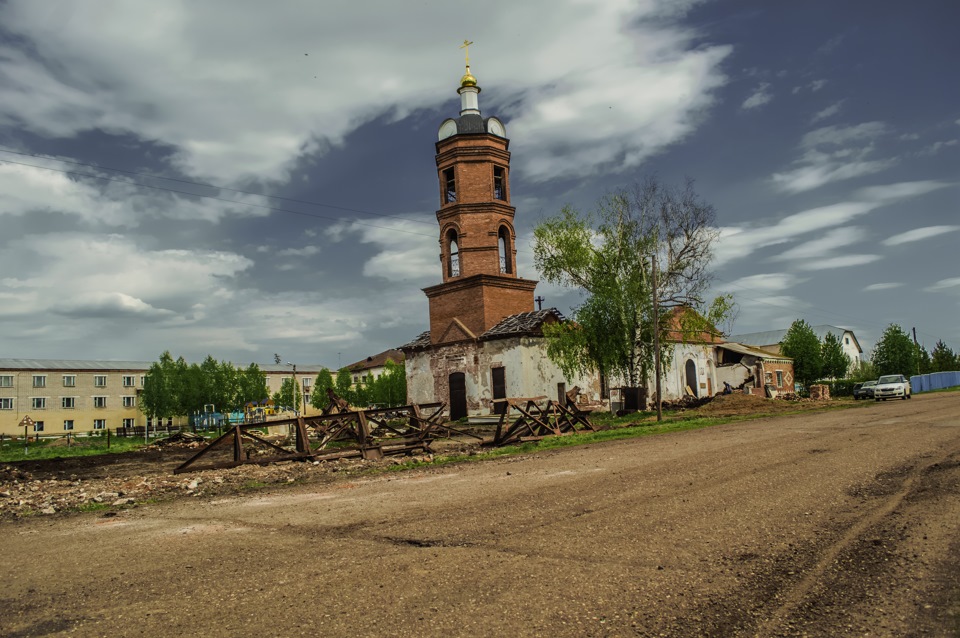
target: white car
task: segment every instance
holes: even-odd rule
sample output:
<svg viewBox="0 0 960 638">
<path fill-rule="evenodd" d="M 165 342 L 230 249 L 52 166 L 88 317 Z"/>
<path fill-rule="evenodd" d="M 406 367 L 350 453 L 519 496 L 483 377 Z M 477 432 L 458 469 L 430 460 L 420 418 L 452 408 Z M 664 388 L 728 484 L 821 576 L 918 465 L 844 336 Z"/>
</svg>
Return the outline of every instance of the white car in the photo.
<svg viewBox="0 0 960 638">
<path fill-rule="evenodd" d="M 889 398 L 893 398 L 910 399 L 912 394 L 909 380 L 902 375 L 884 375 L 879 378 L 874 389 L 874 397 L 876 401 L 885 400 Z"/>
</svg>

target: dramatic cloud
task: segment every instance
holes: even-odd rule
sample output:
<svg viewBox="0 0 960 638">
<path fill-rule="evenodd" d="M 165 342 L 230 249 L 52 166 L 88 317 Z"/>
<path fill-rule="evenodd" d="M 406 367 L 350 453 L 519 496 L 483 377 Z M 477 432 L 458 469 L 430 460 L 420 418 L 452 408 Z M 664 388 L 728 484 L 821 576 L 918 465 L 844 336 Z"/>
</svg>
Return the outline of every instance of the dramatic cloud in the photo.
<svg viewBox="0 0 960 638">
<path fill-rule="evenodd" d="M 745 110 L 749 110 L 757 108 L 766 104 L 772 100 L 773 96 L 769 89 L 771 85 L 768 83 L 762 83 L 755 90 L 742 104 L 741 108 Z"/>
<path fill-rule="evenodd" d="M 952 225 L 941 225 L 915 229 L 896 235 L 890 237 L 882 241 L 883 245 L 891 246 L 923 240 L 959 230 L 960 226 Z"/>
<path fill-rule="evenodd" d="M 503 3 L 492 14 L 485 4 L 450 12 L 445 3 L 433 2 L 429 20 L 408 20 L 409 7 L 386 1 L 339 5 L 333 21 L 312 2 L 289 2 L 282 11 L 251 11 L 229 3 L 144 3 L 116 1 L 90 7 L 27 2 L 0 4 L 0 24 L 30 44 L 21 48 L 0 45 L 0 125 L 19 126 L 45 137 L 68 137 L 92 130 L 131 133 L 143 140 L 158 140 L 177 150 L 172 161 L 182 172 L 223 182 L 284 180 L 298 157 L 340 144 L 351 131 L 378 118 L 399 119 L 416 110 L 452 100 L 463 62 L 452 44 L 448 56 L 438 56 L 434 46 L 411 46 L 411 42 L 434 42 L 438 33 L 459 33 L 464 23 L 471 23 L 473 69 L 483 87 L 486 81 L 498 86 L 499 104 L 481 101 L 481 108 L 501 107 L 524 150 L 515 166 L 541 180 L 632 166 L 691 133 L 714 98 L 712 94 L 725 80 L 719 66 L 731 49 L 727 46 L 703 46 L 689 29 L 675 25 L 690 5 L 621 0 L 595 5 L 575 3 Z M 539 27 L 501 47 L 504 25 L 534 24 Z M 372 30 L 371 15 L 379 25 L 405 24 L 405 29 L 379 29 L 376 38 L 357 38 L 358 33 Z"/>
</svg>

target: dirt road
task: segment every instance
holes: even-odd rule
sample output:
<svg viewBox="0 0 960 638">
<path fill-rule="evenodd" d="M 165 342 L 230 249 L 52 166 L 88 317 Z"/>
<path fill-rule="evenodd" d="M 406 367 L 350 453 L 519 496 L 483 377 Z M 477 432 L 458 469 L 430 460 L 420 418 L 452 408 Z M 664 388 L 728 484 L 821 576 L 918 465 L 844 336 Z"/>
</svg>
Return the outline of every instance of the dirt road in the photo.
<svg viewBox="0 0 960 638">
<path fill-rule="evenodd" d="M 960 392 L 871 405 L 858 409 L 764 419 L 699 430 L 503 459 L 218 500 L 195 499 L 141 507 L 110 517 L 96 514 L 31 519 L 0 524 L 0 634 L 10 637 L 66 634 L 81 636 L 659 636 L 843 636 L 960 635 Z"/>
</svg>

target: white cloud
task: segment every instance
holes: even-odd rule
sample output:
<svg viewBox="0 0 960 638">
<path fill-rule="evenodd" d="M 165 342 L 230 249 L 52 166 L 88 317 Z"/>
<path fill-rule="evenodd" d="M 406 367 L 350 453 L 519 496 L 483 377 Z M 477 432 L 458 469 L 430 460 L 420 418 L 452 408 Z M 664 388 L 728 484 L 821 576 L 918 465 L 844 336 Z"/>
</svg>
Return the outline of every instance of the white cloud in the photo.
<svg viewBox="0 0 960 638">
<path fill-rule="evenodd" d="M 872 121 L 850 126 L 838 126 L 834 125 L 819 128 L 805 134 L 801 141 L 801 146 L 807 148 L 832 145 L 839 146 L 855 142 L 874 140 L 888 132 L 888 127 L 884 122 Z"/>
<path fill-rule="evenodd" d="M 960 226 L 952 225 L 939 225 L 914 229 L 885 239 L 882 243 L 888 246 L 892 246 L 921 240 L 960 230 Z"/>
<path fill-rule="evenodd" d="M 747 110 L 754 109 L 766 104 L 773 99 L 773 95 L 770 91 L 770 83 L 761 83 L 749 97 L 742 103 L 741 108 Z"/>
<path fill-rule="evenodd" d="M 829 183 L 871 174 L 887 169 L 895 164 L 896 160 L 861 161 L 842 163 L 826 157 L 822 162 L 805 166 L 783 173 L 775 173 L 772 178 L 774 183 L 783 190 L 792 193 L 798 193 L 814 189 Z"/>
<path fill-rule="evenodd" d="M 22 238 L 13 252 L 3 260 L 29 258 L 36 265 L 31 278 L 33 286 L 22 294 L 34 296 L 35 305 L 18 310 L 40 312 L 69 298 L 90 298 L 98 303 L 145 309 L 137 300 L 157 309 L 185 306 L 185 300 L 198 296 L 222 296 L 232 294 L 223 287 L 224 280 L 233 277 L 253 265 L 251 261 L 239 255 L 222 252 L 194 252 L 183 250 L 147 250 L 121 235 L 49 234 Z"/>
<path fill-rule="evenodd" d="M 789 242 L 800 236 L 823 229 L 842 225 L 877 208 L 878 204 L 872 203 L 850 201 L 808 210 L 790 215 L 773 224 L 737 227 L 720 228 L 721 234 L 715 249 L 715 263 L 721 265 L 739 258 L 745 257 L 761 248 Z"/>
<path fill-rule="evenodd" d="M 844 103 L 844 99 L 830 105 L 818 112 L 812 117 L 811 122 L 815 123 L 819 121 L 833 116 L 839 113 Z"/>
<path fill-rule="evenodd" d="M 960 289 L 960 277 L 943 279 L 923 289 L 928 292 L 937 292 L 955 289 Z"/>
<path fill-rule="evenodd" d="M 103 225 L 113 228 L 133 228 L 152 218 L 217 222 L 226 216 L 264 216 L 268 214 L 261 197 L 231 193 L 229 199 L 236 200 L 236 204 L 208 198 L 191 198 L 164 191 L 144 189 L 123 181 L 105 181 L 68 175 L 64 173 L 40 168 L 0 162 L 0 215 L 20 216 L 40 212 L 55 212 L 69 216 L 91 225 Z M 54 162 L 32 158 L 30 162 L 42 166 L 62 168 Z M 98 174 L 94 169 L 86 169 L 83 173 Z M 242 204 L 247 202 L 260 205 L 250 206 Z"/>
<path fill-rule="evenodd" d="M 918 181 L 893 183 L 884 185 L 864 187 L 857 190 L 854 194 L 858 197 L 877 204 L 886 204 L 905 199 L 921 196 L 948 186 L 949 183 L 932 180 L 922 180 Z"/>
<path fill-rule="evenodd" d="M 797 168 L 772 174 L 772 182 L 782 190 L 791 193 L 798 193 L 811 190 L 832 182 L 850 179 L 882 171 L 896 164 L 896 158 L 875 160 L 868 158 L 874 150 L 871 142 L 889 132 L 885 123 L 873 121 L 851 126 L 829 126 L 816 129 L 805 134 L 799 144 L 804 151 L 801 157 L 794 162 Z"/>
<path fill-rule="evenodd" d="M 319 254 L 320 250 L 319 246 L 314 245 L 311 245 L 300 248 L 288 248 L 277 251 L 277 255 L 282 257 L 291 256 L 304 257 L 313 256 Z"/>
<path fill-rule="evenodd" d="M 363 276 L 384 279 L 393 282 L 411 282 L 417 285 L 426 285 L 439 282 L 442 274 L 442 268 L 439 258 L 439 230 L 431 231 L 420 222 L 427 220 L 428 216 L 422 215 L 406 220 L 382 220 L 375 226 L 352 223 L 346 224 L 340 232 L 341 237 L 349 233 L 357 237 L 360 242 L 374 245 L 378 252 L 367 260 L 362 267 Z"/>
<path fill-rule="evenodd" d="M 855 243 L 863 239 L 863 229 L 856 227 L 845 227 L 831 230 L 821 237 L 792 248 L 777 255 L 773 260 L 806 260 L 819 259 L 831 253 L 836 249 Z"/>
<path fill-rule="evenodd" d="M 723 289 L 729 289 L 762 292 L 777 292 L 789 289 L 805 280 L 802 279 L 791 273 L 765 273 L 746 276 L 738 279 L 725 285 Z"/>
<path fill-rule="evenodd" d="M 341 143 L 349 132 L 377 118 L 399 119 L 416 110 L 451 103 L 463 66 L 453 43 L 445 56 L 435 43 L 438 33 L 458 33 L 463 24 L 471 24 L 473 72 L 490 92 L 481 94 L 481 108 L 490 115 L 498 105 L 518 143 L 516 169 L 543 180 L 631 168 L 692 132 L 714 100 L 713 92 L 726 81 L 719 66 L 731 47 L 701 45 L 696 33 L 676 22 L 692 4 L 614 0 L 597 5 L 574 2 L 504 3 L 492 11 L 488 5 L 458 5 L 456 10 L 437 0 L 422 8 L 432 19 L 410 21 L 406 5 L 383 1 L 339 5 L 332 20 L 330 7 L 302 0 L 275 11 L 245 11 L 228 2 L 114 2 L 64 7 L 53 17 L 46 3 L 12 2 L 0 5 L 0 19 L 7 31 L 28 41 L 30 56 L 10 46 L 0 46 L 0 124 L 18 126 L 43 136 L 69 137 L 93 129 L 131 134 L 175 148 L 174 164 L 185 172 L 223 183 L 242 179 L 283 180 L 299 156 Z M 538 28 L 502 47 L 504 29 L 535 23 Z M 357 38 L 356 33 L 377 33 L 377 38 Z"/>
<path fill-rule="evenodd" d="M 951 139 L 949 140 L 937 141 L 930 145 L 920 151 L 920 154 L 927 155 L 933 155 L 939 152 L 943 149 L 953 147 L 960 144 L 960 140 L 956 139 Z"/>
<path fill-rule="evenodd" d="M 714 251 L 714 263 L 719 266 L 746 257 L 763 248 L 792 242 L 803 235 L 844 225 L 883 206 L 926 194 L 950 185 L 949 183 L 930 180 L 903 182 L 860 188 L 855 191 L 855 199 L 848 201 L 794 213 L 772 223 L 761 222 L 737 227 L 722 227 Z M 826 236 L 833 249 L 853 242 L 858 238 L 850 231 L 839 230 Z M 815 243 L 792 249 L 794 256 L 817 253 Z"/>
<path fill-rule="evenodd" d="M 803 270 L 825 270 L 857 266 L 872 263 L 881 259 L 881 255 L 863 254 L 856 255 L 847 255 L 824 259 L 807 262 L 798 265 L 797 267 Z"/>
<path fill-rule="evenodd" d="M 812 92 L 816 92 L 822 89 L 828 82 L 826 79 L 818 79 L 813 81 L 809 84 L 809 88 L 810 88 Z"/>
<path fill-rule="evenodd" d="M 903 283 L 889 282 L 884 282 L 882 283 L 870 284 L 863 289 L 868 292 L 885 290 L 897 288 L 903 286 Z"/>
</svg>

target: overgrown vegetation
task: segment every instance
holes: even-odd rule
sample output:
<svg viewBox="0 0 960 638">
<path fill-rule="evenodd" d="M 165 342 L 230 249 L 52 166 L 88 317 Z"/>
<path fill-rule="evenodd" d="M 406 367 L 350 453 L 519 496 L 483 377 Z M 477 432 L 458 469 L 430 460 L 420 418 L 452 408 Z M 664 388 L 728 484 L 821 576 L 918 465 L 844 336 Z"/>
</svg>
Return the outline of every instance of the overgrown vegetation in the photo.
<svg viewBox="0 0 960 638">
<path fill-rule="evenodd" d="M 583 213 L 567 206 L 556 216 L 543 221 L 535 228 L 534 263 L 544 282 L 581 289 L 585 301 L 572 312 L 571 322 L 544 325 L 548 355 L 568 377 L 591 372 L 622 379 L 632 387 L 646 382 L 654 367 L 655 332 L 662 342 L 699 334 L 732 316 L 732 298 L 724 296 L 707 305 L 704 298 L 711 279 L 710 263 L 713 244 L 717 238 L 714 209 L 696 194 L 690 179 L 681 187 L 666 186 L 651 176 L 630 190 L 620 190 L 600 200 L 592 212 Z M 699 321 L 700 325 L 675 326 L 667 310 L 684 307 L 698 312 L 680 313 L 683 322 Z M 654 321 L 654 300 L 662 314 Z"/>
<path fill-rule="evenodd" d="M 405 405 L 407 396 L 405 365 L 387 360 L 384 366 L 384 372 L 378 377 L 368 374 L 354 383 L 350 372 L 347 368 L 339 369 L 335 381 L 328 370 L 322 371 L 315 380 L 311 403 L 314 408 L 321 409 L 326 407 L 328 401 L 326 390 L 331 389 L 353 406 L 364 407 L 371 405 L 390 407 Z"/>
<path fill-rule="evenodd" d="M 156 362 L 152 364 L 145 378 L 144 387 L 138 402 L 142 412 L 150 418 L 183 417 L 202 412 L 206 404 L 213 404 L 218 412 L 241 411 L 247 402 L 259 402 L 268 398 L 266 378 L 257 364 L 251 363 L 246 369 L 239 369 L 227 361 L 218 362 L 210 355 L 200 364 L 187 364 L 182 356 L 175 361 L 169 351 L 165 351 Z"/>
<path fill-rule="evenodd" d="M 72 442 L 68 447 L 64 442 L 66 438 L 46 439 L 28 442 L 26 449 L 22 439 L 13 441 L 8 440 L 0 443 L 0 462 L 47 459 L 81 456 L 92 456 L 104 454 L 115 454 L 139 450 L 145 446 L 144 437 L 111 437 L 109 450 L 106 437 L 72 437 Z"/>
</svg>

